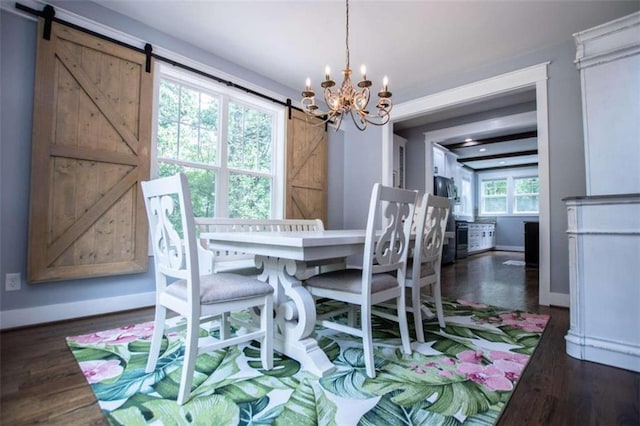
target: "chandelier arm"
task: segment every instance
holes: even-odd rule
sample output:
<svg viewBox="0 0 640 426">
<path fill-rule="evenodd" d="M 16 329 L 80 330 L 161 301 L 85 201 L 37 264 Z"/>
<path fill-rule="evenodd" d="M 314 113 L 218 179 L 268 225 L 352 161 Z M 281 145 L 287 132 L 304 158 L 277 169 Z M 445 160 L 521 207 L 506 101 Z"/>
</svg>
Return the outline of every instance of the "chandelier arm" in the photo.
<svg viewBox="0 0 640 426">
<path fill-rule="evenodd" d="M 329 122 L 333 123 L 335 116 L 324 112 L 306 111 L 305 112 L 305 116 L 309 118 L 315 118 L 321 120 L 320 122 L 316 123 L 311 123 L 312 126 L 320 126 L 324 125 Z"/>
<path fill-rule="evenodd" d="M 351 109 L 350 112 L 351 117 L 354 124 L 358 129 L 358 130 L 363 131 L 366 129 L 368 120 L 365 119 L 358 113 L 360 124 L 358 122 L 355 117 L 353 109 Z"/>
<path fill-rule="evenodd" d="M 388 123 L 390 118 L 389 114 L 382 116 L 373 116 L 375 117 L 379 117 L 380 121 L 379 122 L 373 121 L 370 117 L 366 117 L 365 120 L 370 124 L 377 126 L 382 126 Z"/>
</svg>

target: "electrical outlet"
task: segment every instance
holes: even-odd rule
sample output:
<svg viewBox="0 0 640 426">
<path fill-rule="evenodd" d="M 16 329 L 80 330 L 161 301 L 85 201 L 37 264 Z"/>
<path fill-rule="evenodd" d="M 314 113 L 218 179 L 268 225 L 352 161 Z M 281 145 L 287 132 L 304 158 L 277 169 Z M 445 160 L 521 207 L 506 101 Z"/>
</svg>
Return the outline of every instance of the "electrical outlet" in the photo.
<svg viewBox="0 0 640 426">
<path fill-rule="evenodd" d="M 8 291 L 13 291 L 20 290 L 21 286 L 21 278 L 20 273 L 7 273 L 5 277 L 5 290 Z"/>
</svg>

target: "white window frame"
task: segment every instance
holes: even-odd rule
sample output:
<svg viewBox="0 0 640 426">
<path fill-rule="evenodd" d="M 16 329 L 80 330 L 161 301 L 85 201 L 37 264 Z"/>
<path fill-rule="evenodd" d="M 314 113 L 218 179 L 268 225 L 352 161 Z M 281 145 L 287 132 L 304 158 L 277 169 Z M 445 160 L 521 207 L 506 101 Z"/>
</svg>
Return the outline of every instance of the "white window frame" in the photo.
<svg viewBox="0 0 640 426">
<path fill-rule="evenodd" d="M 227 123 L 227 106 L 229 101 L 267 112 L 274 115 L 273 140 L 273 150 L 271 169 L 271 173 L 258 173 L 242 170 L 242 174 L 253 174 L 261 176 L 270 176 L 272 180 L 271 203 L 271 219 L 280 219 L 284 218 L 285 170 L 285 111 L 283 107 L 269 101 L 222 84 L 188 71 L 176 68 L 158 61 L 155 65 L 153 120 L 153 141 L 151 149 L 151 164 L 150 173 L 152 178 L 158 177 L 158 152 L 157 145 L 160 80 L 165 77 L 195 88 L 218 95 L 222 100 L 220 107 L 220 119 L 221 125 L 218 146 L 217 164 L 212 164 L 210 169 L 216 169 L 217 173 L 216 186 L 216 216 L 223 217 L 228 217 L 228 173 L 236 171 L 221 163 L 227 157 L 227 125 L 221 123 Z"/>
<path fill-rule="evenodd" d="M 500 217 L 511 216 L 538 216 L 540 208 L 540 197 L 538 200 L 538 212 L 515 212 L 515 179 L 528 178 L 536 177 L 540 180 L 537 167 L 530 167 L 526 168 L 521 168 L 507 169 L 498 171 L 476 172 L 478 183 L 477 187 L 478 205 L 478 215 L 485 217 L 502 216 Z M 486 181 L 503 180 L 507 179 L 507 211 L 503 213 L 484 212 L 483 207 L 483 199 L 484 195 L 482 189 L 482 183 Z"/>
</svg>

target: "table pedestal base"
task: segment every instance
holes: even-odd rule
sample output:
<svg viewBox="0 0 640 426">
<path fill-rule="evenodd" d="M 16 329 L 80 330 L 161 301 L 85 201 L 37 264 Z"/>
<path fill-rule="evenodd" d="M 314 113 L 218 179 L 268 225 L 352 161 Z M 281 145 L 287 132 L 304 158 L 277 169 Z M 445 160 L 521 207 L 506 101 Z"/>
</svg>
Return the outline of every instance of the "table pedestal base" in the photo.
<svg viewBox="0 0 640 426">
<path fill-rule="evenodd" d="M 273 286 L 274 290 L 275 319 L 276 329 L 274 346 L 276 350 L 300 362 L 303 368 L 316 375 L 322 377 L 334 371 L 335 367 L 327 357 L 314 338 L 310 337 L 314 330 L 316 319 L 315 302 L 310 294 L 295 277 L 297 271 L 307 268 L 303 262 L 267 256 L 256 256 L 256 265 L 264 270 L 259 278 Z"/>
</svg>

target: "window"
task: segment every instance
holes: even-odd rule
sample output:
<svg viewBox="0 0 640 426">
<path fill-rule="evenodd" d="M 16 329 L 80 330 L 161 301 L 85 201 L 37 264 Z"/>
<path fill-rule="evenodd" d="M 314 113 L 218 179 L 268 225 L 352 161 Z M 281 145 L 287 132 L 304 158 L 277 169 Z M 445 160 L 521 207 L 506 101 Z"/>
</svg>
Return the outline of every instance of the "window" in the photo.
<svg viewBox="0 0 640 426">
<path fill-rule="evenodd" d="M 499 179 L 497 180 L 483 180 L 481 186 L 481 213 L 486 214 L 507 214 L 507 179 Z"/>
<path fill-rule="evenodd" d="M 479 184 L 478 188 L 480 197 L 479 210 L 479 215 L 538 215 L 539 211 L 539 180 L 537 176 L 533 175 L 535 169 L 531 169 L 523 170 L 511 170 L 503 172 L 488 172 L 479 174 Z"/>
<path fill-rule="evenodd" d="M 538 177 L 527 177 L 525 178 L 515 178 L 514 181 L 515 186 L 514 197 L 514 205 L 513 212 L 517 214 L 524 214 L 529 213 L 538 214 L 539 209 L 538 206 L 539 186 Z"/>
<path fill-rule="evenodd" d="M 253 97 L 193 76 L 185 71 L 171 70 L 165 66 L 160 66 L 157 94 L 156 165 L 157 176 L 161 177 L 183 172 L 188 178 L 195 216 L 208 216 L 258 218 L 281 217 L 283 188 L 280 156 L 284 146 L 283 115 L 280 108 Z"/>
</svg>

